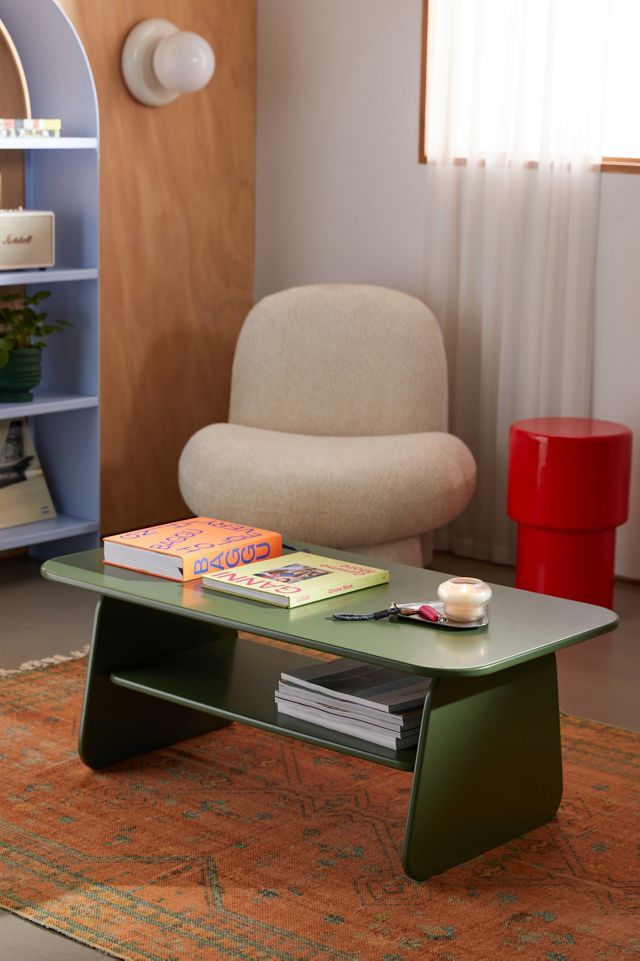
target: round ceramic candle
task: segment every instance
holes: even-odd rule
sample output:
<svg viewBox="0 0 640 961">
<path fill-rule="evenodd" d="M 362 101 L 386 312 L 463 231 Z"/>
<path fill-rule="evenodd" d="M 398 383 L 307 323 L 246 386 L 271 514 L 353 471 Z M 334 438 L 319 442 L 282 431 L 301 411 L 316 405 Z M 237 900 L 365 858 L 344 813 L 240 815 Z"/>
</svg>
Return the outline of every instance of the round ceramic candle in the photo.
<svg viewBox="0 0 640 961">
<path fill-rule="evenodd" d="M 487 614 L 487 605 L 492 595 L 492 591 L 488 584 L 479 579 L 470 577 L 454 577 L 440 584 L 437 591 L 439 599 L 444 603 L 444 614 L 452 620 L 460 622 L 469 622 L 483 619 Z"/>
</svg>

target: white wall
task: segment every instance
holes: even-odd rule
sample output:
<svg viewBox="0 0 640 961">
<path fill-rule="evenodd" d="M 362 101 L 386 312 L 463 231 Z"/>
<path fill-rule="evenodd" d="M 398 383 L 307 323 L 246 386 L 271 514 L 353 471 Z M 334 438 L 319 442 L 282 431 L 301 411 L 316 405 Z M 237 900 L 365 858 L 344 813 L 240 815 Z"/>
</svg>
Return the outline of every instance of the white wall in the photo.
<svg viewBox="0 0 640 961">
<path fill-rule="evenodd" d="M 395 287 L 420 297 L 423 290 L 423 226 L 426 215 L 425 168 L 417 163 L 422 0 L 258 0 L 256 299 L 284 287 L 316 282 L 369 282 Z M 617 573 L 640 580 L 640 326 L 638 319 L 640 300 L 640 176 L 606 174 L 603 183 L 597 289 L 594 416 L 621 422 L 634 429 L 635 448 L 630 521 L 618 531 Z"/>
<path fill-rule="evenodd" d="M 623 423 L 632 429 L 634 436 L 633 462 L 629 521 L 617 531 L 616 571 L 621 576 L 640 580 L 640 175 L 626 174 L 603 174 L 602 182 L 598 260 L 596 276 L 596 331 L 594 355 L 594 416 Z"/>
<path fill-rule="evenodd" d="M 379 283 L 420 295 L 424 178 L 417 162 L 418 142 L 420 37 L 419 28 L 421 0 L 258 0 L 256 296 L 297 284 L 334 281 Z"/>
</svg>

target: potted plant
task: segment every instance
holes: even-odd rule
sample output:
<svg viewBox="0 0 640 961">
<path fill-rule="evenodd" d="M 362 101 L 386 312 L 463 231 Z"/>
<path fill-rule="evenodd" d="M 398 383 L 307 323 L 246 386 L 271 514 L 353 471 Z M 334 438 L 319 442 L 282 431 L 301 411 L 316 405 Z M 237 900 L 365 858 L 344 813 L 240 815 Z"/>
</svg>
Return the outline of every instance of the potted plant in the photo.
<svg viewBox="0 0 640 961">
<path fill-rule="evenodd" d="M 51 291 L 41 290 L 31 294 L 23 294 L 17 291 L 0 295 L 0 402 L 25 402 L 33 400 L 32 390 L 41 380 L 41 353 L 46 344 L 46 337 L 70 324 L 63 319 L 46 323 L 47 313 L 38 309 L 42 302 L 51 295 Z"/>
</svg>

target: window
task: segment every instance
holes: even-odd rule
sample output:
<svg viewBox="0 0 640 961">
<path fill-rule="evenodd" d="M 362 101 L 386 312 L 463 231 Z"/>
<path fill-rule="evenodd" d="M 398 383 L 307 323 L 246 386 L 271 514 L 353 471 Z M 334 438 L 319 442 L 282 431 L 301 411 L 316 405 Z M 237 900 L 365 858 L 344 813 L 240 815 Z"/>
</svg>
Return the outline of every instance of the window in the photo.
<svg viewBox="0 0 640 961">
<path fill-rule="evenodd" d="M 604 62 L 603 117 L 603 170 L 640 172 L 640 113 L 637 102 L 637 48 L 640 35 L 640 0 L 611 0 L 607 28 L 602 37 Z M 434 55 L 429 51 L 429 0 L 423 0 L 422 81 L 420 138 L 420 160 L 426 163 L 428 147 L 426 140 L 428 101 L 429 58 Z M 479 10 L 482 17 L 481 29 L 488 35 L 504 40 L 505 20 L 502 8 L 503 0 L 469 0 L 469 9 L 477 16 Z M 536 48 L 544 50 L 545 37 L 534 17 L 528 25 L 528 45 L 532 52 L 530 63 L 517 64 L 522 76 L 526 74 L 536 82 Z M 470 30 L 459 39 L 455 59 L 459 73 L 460 88 L 464 89 L 470 68 L 469 45 L 474 42 L 474 31 Z M 581 47 L 579 16 L 575 25 L 575 40 L 572 44 L 572 52 L 579 56 Z M 498 60 L 491 68 L 496 76 L 486 76 L 487 90 L 496 82 L 501 65 Z M 491 127 L 491 104 L 487 103 L 486 115 L 481 120 L 485 130 Z M 537 105 L 533 96 L 529 113 L 531 124 L 535 128 Z M 451 4 L 452 0 L 431 0 L 433 12 L 437 4 Z M 465 0 L 457 3 L 458 15 L 463 16 Z M 566 70 L 571 70 L 571 61 L 563 61 Z M 586 3 L 598 3 L 602 0 L 582 0 Z M 518 4 L 526 1 L 535 4 L 536 0 L 517 0 Z M 452 7 L 447 7 L 447 15 L 451 13 Z M 568 0 L 557 0 L 559 4 Z"/>
</svg>

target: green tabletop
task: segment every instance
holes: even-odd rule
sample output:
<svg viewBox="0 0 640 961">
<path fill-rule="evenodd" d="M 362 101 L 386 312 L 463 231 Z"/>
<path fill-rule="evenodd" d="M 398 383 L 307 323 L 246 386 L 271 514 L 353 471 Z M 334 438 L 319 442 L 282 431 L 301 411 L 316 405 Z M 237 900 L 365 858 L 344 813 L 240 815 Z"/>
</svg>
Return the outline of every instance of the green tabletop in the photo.
<svg viewBox="0 0 640 961">
<path fill-rule="evenodd" d="M 451 575 L 388 562 L 317 546 L 300 544 L 299 549 L 309 548 L 315 553 L 383 566 L 390 570 L 390 583 L 303 606 L 292 611 L 254 601 L 234 598 L 203 589 L 200 579 L 183 584 L 103 564 L 101 550 L 88 551 L 46 561 L 41 570 L 45 578 L 94 591 L 98 594 L 315 649 L 389 665 L 415 673 L 436 676 L 453 675 L 470 676 L 494 673 L 614 629 L 619 621 L 614 612 L 601 607 L 494 585 L 487 627 L 462 631 L 390 621 L 340 622 L 331 620 L 331 613 L 341 611 L 360 613 L 387 608 L 392 602 L 429 601 L 437 600 L 437 586 Z M 474 561 L 468 560 L 468 576 L 474 576 Z"/>
</svg>

